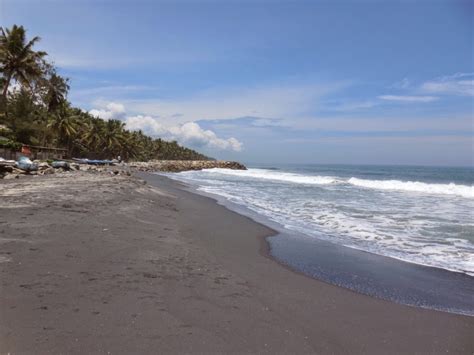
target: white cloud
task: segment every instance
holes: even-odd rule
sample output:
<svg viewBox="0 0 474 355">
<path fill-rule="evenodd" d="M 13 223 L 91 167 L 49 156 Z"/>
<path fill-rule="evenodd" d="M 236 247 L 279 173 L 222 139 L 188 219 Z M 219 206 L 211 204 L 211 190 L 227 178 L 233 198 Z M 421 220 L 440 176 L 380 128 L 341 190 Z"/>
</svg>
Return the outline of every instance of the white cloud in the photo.
<svg viewBox="0 0 474 355">
<path fill-rule="evenodd" d="M 413 102 L 432 102 L 438 100 L 438 97 L 432 96 L 417 96 L 397 95 L 382 95 L 377 97 L 380 99 L 390 101 L 404 102 L 408 103 Z"/>
<path fill-rule="evenodd" d="M 224 150 L 242 151 L 242 143 L 233 137 L 227 139 L 219 138 L 212 130 L 204 130 L 196 122 L 186 122 L 182 124 L 166 125 L 149 115 L 143 115 L 127 116 L 125 107 L 123 104 L 115 102 L 99 102 L 95 103 L 101 108 L 89 110 L 90 114 L 106 120 L 113 119 L 122 119 L 126 124 L 127 129 L 134 130 L 140 130 L 149 135 L 155 137 L 159 137 L 168 140 L 176 140 L 180 143 L 194 147 L 206 147 Z"/>
<path fill-rule="evenodd" d="M 154 137 L 158 137 L 170 140 L 176 140 L 183 144 L 195 147 L 206 147 L 226 150 L 241 151 L 242 147 L 242 143 L 233 137 L 226 139 L 219 138 L 213 131 L 202 129 L 196 122 L 188 122 L 183 124 L 171 126 L 165 126 L 159 123 L 157 120 L 150 116 L 137 115 L 137 116 L 128 117 L 126 120 L 126 127 L 131 130 L 142 130 L 144 133 Z"/>
<path fill-rule="evenodd" d="M 149 135 L 156 137 L 160 137 L 164 138 L 169 132 L 166 128 L 155 120 L 155 119 L 150 116 L 136 115 L 137 116 L 127 117 L 126 120 L 126 128 L 130 130 L 136 131 L 140 130 Z"/>
<path fill-rule="evenodd" d="M 174 126 L 170 127 L 169 130 L 172 136 L 179 141 L 195 146 L 207 146 L 214 148 L 238 151 L 242 150 L 242 143 L 234 138 L 224 139 L 218 138 L 214 132 L 210 130 L 203 130 L 196 122 L 189 122 L 182 125 Z"/>
<path fill-rule="evenodd" d="M 448 76 L 440 77 L 430 81 L 426 82 L 421 85 L 421 90 L 425 92 L 431 93 L 446 94 L 466 96 L 474 96 L 474 73 L 458 73 Z"/>
<path fill-rule="evenodd" d="M 99 109 L 93 109 L 89 111 L 90 114 L 96 117 L 97 117 L 101 118 L 105 120 L 116 119 L 120 119 L 124 118 L 125 114 L 125 108 L 123 104 L 119 103 L 111 102 L 107 102 L 109 103 L 105 103 L 99 104 L 103 107 Z"/>
</svg>

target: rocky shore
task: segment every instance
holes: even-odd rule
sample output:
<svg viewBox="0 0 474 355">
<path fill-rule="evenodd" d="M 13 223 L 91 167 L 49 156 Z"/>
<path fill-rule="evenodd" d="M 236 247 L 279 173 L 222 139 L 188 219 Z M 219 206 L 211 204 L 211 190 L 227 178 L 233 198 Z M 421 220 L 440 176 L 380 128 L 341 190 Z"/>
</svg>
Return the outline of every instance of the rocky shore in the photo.
<svg viewBox="0 0 474 355">
<path fill-rule="evenodd" d="M 243 164 L 233 161 L 210 160 L 206 161 L 204 160 L 196 161 L 174 160 L 155 160 L 157 161 L 143 162 L 133 162 L 129 164 L 130 167 L 136 169 L 140 171 L 146 171 L 150 172 L 154 171 L 175 172 L 194 170 L 198 170 L 214 168 L 223 168 L 239 170 L 245 170 L 247 169 Z"/>
<path fill-rule="evenodd" d="M 33 171 L 26 171 L 19 168 L 11 161 L 0 161 L 0 179 L 13 179 L 28 175 L 46 175 L 60 173 L 69 173 L 77 171 L 87 171 L 106 172 L 115 175 L 130 175 L 133 171 L 152 172 L 160 171 L 167 172 L 178 172 L 192 170 L 198 170 L 214 168 L 223 168 L 241 170 L 247 170 L 243 164 L 233 161 L 225 161 L 215 160 L 203 161 L 167 160 L 153 160 L 155 161 L 143 162 L 115 163 L 102 165 L 80 164 L 76 162 L 72 162 L 66 161 L 64 165 L 60 167 L 55 167 L 53 163 L 42 161 L 34 161 L 38 168 Z"/>
</svg>

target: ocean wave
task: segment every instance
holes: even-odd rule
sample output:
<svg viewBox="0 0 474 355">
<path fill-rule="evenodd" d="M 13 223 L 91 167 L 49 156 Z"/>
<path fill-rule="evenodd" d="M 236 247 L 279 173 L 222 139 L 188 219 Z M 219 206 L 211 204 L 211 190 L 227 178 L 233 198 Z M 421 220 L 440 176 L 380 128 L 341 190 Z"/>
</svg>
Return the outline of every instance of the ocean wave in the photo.
<svg viewBox="0 0 474 355">
<path fill-rule="evenodd" d="M 241 205 L 281 225 L 287 229 L 344 246 L 377 254 L 416 264 L 444 269 L 474 276 L 474 261 L 472 257 L 474 250 L 474 246 L 470 241 L 456 237 L 448 237 L 448 232 L 444 232 L 442 237 L 437 235 L 425 235 L 427 231 L 435 229 L 441 224 L 450 223 L 441 221 L 442 210 L 433 221 L 426 215 L 419 221 L 414 218 L 407 219 L 402 221 L 396 217 L 404 214 L 400 211 L 391 216 L 387 216 L 362 209 L 358 211 L 350 211 L 330 203 L 308 200 L 306 204 L 301 200 L 288 200 L 284 198 L 275 198 L 266 193 L 257 197 L 257 191 L 243 192 L 243 189 L 218 186 L 200 186 L 198 190 L 208 193 L 219 195 L 234 203 Z M 472 224 L 466 224 L 466 228 L 472 228 Z"/>
<path fill-rule="evenodd" d="M 275 170 L 261 169 L 235 170 L 217 168 L 207 169 L 204 171 L 219 174 L 229 175 L 239 177 L 270 180 L 301 184 L 320 185 L 336 183 L 338 180 L 332 177 L 326 176 L 319 176 L 305 175 L 283 172 L 276 172 Z"/>
<path fill-rule="evenodd" d="M 447 184 L 426 183 L 415 181 L 383 180 L 366 180 L 353 177 L 348 180 L 349 184 L 360 187 L 383 190 L 391 190 L 426 193 L 431 194 L 455 195 L 467 198 L 474 198 L 474 186 L 458 185 L 453 183 Z"/>
<path fill-rule="evenodd" d="M 416 181 L 384 180 L 371 180 L 352 177 L 349 179 L 340 177 L 313 175 L 307 175 L 264 169 L 259 169 L 237 170 L 215 168 L 213 169 L 207 169 L 206 172 L 238 177 L 268 180 L 299 184 L 314 185 L 343 184 L 348 184 L 359 187 L 381 190 L 387 190 L 407 192 L 415 192 L 429 194 L 452 195 L 468 198 L 474 198 L 474 187 L 465 185 L 457 185 L 453 183 L 446 184 L 436 183 L 428 183 Z"/>
<path fill-rule="evenodd" d="M 473 187 L 457 184 L 402 181 L 398 180 L 364 179 L 353 177 L 311 175 L 298 172 L 278 171 L 254 168 L 244 171 L 218 169 L 184 172 L 171 176 L 176 179 L 196 184 L 200 191 L 219 195 L 227 200 L 247 208 L 291 230 L 320 239 L 324 239 L 333 243 L 413 263 L 465 273 L 474 276 L 474 241 L 472 233 L 472 210 Z M 393 193 L 376 194 L 376 191 L 393 190 Z M 464 197 L 453 199 L 452 195 Z M 434 203 L 438 208 L 432 209 Z"/>
</svg>

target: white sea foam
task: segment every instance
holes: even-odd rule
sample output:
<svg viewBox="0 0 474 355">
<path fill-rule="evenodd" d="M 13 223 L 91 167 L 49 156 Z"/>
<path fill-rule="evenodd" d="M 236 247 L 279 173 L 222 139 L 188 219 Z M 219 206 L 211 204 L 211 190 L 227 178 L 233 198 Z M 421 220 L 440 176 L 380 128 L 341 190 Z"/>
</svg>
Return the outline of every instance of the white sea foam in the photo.
<svg viewBox="0 0 474 355">
<path fill-rule="evenodd" d="M 473 187 L 460 184 L 449 184 L 392 180 L 376 180 L 331 176 L 309 175 L 300 173 L 258 169 L 242 171 L 223 169 L 209 169 L 211 170 L 186 172 L 172 176 L 199 185 L 199 190 L 223 196 L 228 200 L 246 207 L 292 230 L 354 248 L 414 263 L 466 273 L 474 276 L 474 256 Z"/>
<path fill-rule="evenodd" d="M 428 183 L 413 181 L 385 180 L 369 180 L 352 177 L 348 180 L 343 178 L 329 176 L 307 175 L 262 169 L 235 170 L 215 168 L 206 170 L 206 172 L 245 178 L 261 179 L 285 182 L 289 183 L 313 185 L 335 184 L 348 183 L 355 186 L 380 190 L 387 190 L 413 192 L 431 194 L 454 195 L 466 198 L 474 198 L 474 186 L 461 185 L 457 185 L 453 183 L 446 184 Z"/>
<path fill-rule="evenodd" d="M 447 184 L 439 184 L 408 181 L 390 180 L 368 180 L 352 177 L 347 181 L 352 185 L 360 187 L 384 190 L 392 190 L 436 194 L 455 195 L 467 198 L 474 198 L 474 186 L 458 185 L 453 183 Z"/>
<path fill-rule="evenodd" d="M 338 182 L 338 180 L 332 177 L 326 176 L 321 176 L 303 175 L 294 173 L 280 172 L 264 169 L 233 170 L 229 169 L 214 168 L 205 170 L 207 172 L 234 176 L 248 178 L 261 179 L 286 182 L 291 183 L 317 185 L 330 184 Z"/>
<path fill-rule="evenodd" d="M 436 221 L 411 219 L 405 220 L 396 216 L 384 216 L 381 210 L 379 213 L 365 212 L 353 213 L 343 212 L 340 206 L 336 206 L 331 203 L 311 202 L 304 203 L 300 200 L 267 196 L 260 196 L 256 191 L 252 194 L 237 190 L 221 187 L 200 187 L 200 190 L 222 196 L 235 203 L 243 205 L 252 210 L 259 213 L 291 230 L 297 231 L 307 235 L 313 235 L 326 240 L 349 247 L 418 264 L 446 269 L 453 271 L 466 273 L 474 276 L 474 245 L 468 241 L 457 238 L 436 237 L 435 235 L 423 236 L 426 231 L 436 228 L 440 222 Z M 421 205 L 418 210 L 418 215 L 423 209 L 428 210 L 427 206 Z M 438 215 L 442 215 L 446 212 L 439 211 Z M 466 227 L 473 229 L 471 225 Z"/>
</svg>

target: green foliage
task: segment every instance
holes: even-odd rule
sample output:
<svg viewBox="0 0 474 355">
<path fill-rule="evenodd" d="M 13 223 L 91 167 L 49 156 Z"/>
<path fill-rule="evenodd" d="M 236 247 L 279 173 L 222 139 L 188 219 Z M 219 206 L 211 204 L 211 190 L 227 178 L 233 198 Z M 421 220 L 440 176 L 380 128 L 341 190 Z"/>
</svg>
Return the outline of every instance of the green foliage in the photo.
<svg viewBox="0 0 474 355">
<path fill-rule="evenodd" d="M 4 148 L 8 148 L 15 151 L 19 151 L 21 149 L 22 145 L 21 143 L 13 141 L 9 139 L 0 138 L 0 147 Z"/>
<path fill-rule="evenodd" d="M 141 131 L 128 131 L 121 120 L 103 120 L 72 106 L 67 100 L 67 94 L 69 90 L 69 80 L 60 76 L 53 65 L 45 61 L 46 52 L 34 51 L 33 45 L 40 40 L 38 36 L 27 42 L 25 28 L 15 25 L 10 29 L 0 28 L 0 84 L 2 91 L 0 98 L 0 124 L 6 125 L 9 137 L 0 144 L 9 144 L 21 148 L 21 143 L 26 144 L 66 148 L 69 156 L 110 159 L 120 155 L 122 159 L 146 161 L 152 159 L 175 160 L 208 160 L 209 158 L 193 150 L 181 146 L 175 141 L 169 142 L 144 135 Z M 12 91 L 12 83 L 16 83 L 18 88 Z"/>
<path fill-rule="evenodd" d="M 42 71 L 41 67 L 46 53 L 41 51 L 34 51 L 33 47 L 41 38 L 35 37 L 28 42 L 26 38 L 26 30 L 21 26 L 13 25 L 12 29 L 4 28 L 0 28 L 0 60 L 3 86 L 2 95 L 6 97 L 11 80 L 15 80 L 25 86 L 30 86 L 32 81 L 42 76 Z"/>
</svg>

